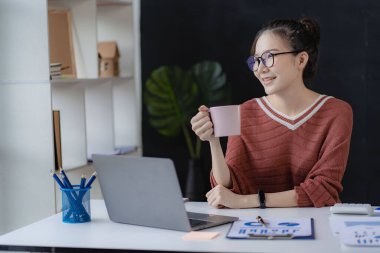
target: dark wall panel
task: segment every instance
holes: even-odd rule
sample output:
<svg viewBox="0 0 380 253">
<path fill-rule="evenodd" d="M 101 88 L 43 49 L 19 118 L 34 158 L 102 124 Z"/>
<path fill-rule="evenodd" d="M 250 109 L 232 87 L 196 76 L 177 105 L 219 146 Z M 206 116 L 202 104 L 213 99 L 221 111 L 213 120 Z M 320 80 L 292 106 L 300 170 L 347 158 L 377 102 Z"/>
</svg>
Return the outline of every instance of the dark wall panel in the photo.
<svg viewBox="0 0 380 253">
<path fill-rule="evenodd" d="M 380 2 L 374 0 L 340 1 L 322 0 L 318 1 L 310 0 L 280 1 L 269 0 L 263 1 L 255 0 L 141 0 L 141 29 L 142 75 L 143 85 L 154 69 L 163 65 L 177 65 L 187 69 L 198 61 L 207 59 L 219 61 L 226 73 L 228 82 L 231 87 L 232 103 L 237 104 L 252 98 L 264 95 L 262 87 L 245 65 L 245 61 L 248 56 L 253 38 L 263 23 L 276 18 L 299 18 L 303 16 L 309 16 L 319 20 L 321 27 L 321 51 L 318 77 L 309 85 L 318 92 L 338 97 L 350 103 L 354 112 L 354 125 L 349 162 L 344 179 L 343 201 L 352 202 L 367 202 L 380 205 L 380 191 L 377 186 L 380 182 L 380 133 L 378 129 L 380 110 L 379 94 L 380 88 Z M 188 154 L 183 137 L 168 139 L 160 136 L 148 125 L 145 107 L 143 113 L 143 139 L 144 155 L 170 157 L 175 161 L 182 188 L 184 187 L 187 167 Z M 203 143 L 203 153 L 205 177 L 209 171 L 210 163 L 208 143 Z"/>
</svg>

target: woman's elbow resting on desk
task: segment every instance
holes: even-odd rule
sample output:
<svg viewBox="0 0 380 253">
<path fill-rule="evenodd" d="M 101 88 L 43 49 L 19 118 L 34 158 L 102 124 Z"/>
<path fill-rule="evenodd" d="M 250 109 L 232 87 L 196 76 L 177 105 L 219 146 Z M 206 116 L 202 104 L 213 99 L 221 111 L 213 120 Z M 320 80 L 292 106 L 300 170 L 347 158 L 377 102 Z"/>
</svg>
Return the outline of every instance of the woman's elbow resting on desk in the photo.
<svg viewBox="0 0 380 253">
<path fill-rule="evenodd" d="M 259 205 L 257 194 L 247 195 L 243 195 L 237 194 L 233 192 L 225 187 L 221 185 L 217 185 L 209 191 L 206 195 L 207 199 L 209 205 L 216 208 L 221 208 L 225 207 L 232 208 L 251 208 L 258 207 Z"/>
</svg>

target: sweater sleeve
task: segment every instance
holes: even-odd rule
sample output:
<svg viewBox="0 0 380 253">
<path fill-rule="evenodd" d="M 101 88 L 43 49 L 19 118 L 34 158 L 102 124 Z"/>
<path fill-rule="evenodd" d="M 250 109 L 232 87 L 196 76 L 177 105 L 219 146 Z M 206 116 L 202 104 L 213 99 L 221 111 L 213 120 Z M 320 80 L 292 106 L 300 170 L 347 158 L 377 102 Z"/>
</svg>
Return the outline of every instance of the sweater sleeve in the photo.
<svg viewBox="0 0 380 253">
<path fill-rule="evenodd" d="M 343 107 L 332 121 L 319 155 L 319 159 L 307 175 L 303 183 L 295 187 L 296 192 L 298 197 L 297 201 L 299 206 L 311 206 L 320 207 L 333 205 L 338 202 L 340 202 L 339 195 L 343 188 L 341 182 L 346 168 L 349 151 L 352 130 L 353 118 L 351 107 L 346 102 L 344 107 Z"/>
</svg>

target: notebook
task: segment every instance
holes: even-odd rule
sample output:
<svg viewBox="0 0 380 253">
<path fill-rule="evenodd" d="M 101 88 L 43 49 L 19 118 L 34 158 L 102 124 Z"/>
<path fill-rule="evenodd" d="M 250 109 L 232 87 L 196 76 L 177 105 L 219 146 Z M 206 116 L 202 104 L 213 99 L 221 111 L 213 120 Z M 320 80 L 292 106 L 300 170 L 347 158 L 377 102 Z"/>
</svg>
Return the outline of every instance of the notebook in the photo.
<svg viewBox="0 0 380 253">
<path fill-rule="evenodd" d="M 181 192 L 174 165 L 171 159 L 163 158 L 139 157 L 126 156 L 106 155 L 93 155 L 94 166 L 98 176 L 99 182 L 109 216 L 112 221 L 122 223 L 167 229 L 174 230 L 185 231 L 198 230 L 228 223 L 238 220 L 236 217 L 199 213 L 192 213 L 186 212 Z"/>
</svg>

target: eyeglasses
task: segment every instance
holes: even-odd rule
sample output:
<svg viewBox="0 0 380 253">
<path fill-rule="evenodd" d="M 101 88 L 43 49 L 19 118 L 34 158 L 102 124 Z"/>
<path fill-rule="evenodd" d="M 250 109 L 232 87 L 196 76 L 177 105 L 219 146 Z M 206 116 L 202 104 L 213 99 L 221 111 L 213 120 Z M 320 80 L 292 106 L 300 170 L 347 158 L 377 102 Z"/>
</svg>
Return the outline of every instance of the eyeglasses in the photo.
<svg viewBox="0 0 380 253">
<path fill-rule="evenodd" d="M 278 53 L 264 52 L 261 56 L 261 57 L 250 56 L 246 61 L 248 66 L 250 70 L 256 72 L 258 69 L 261 62 L 262 62 L 265 67 L 269 68 L 273 66 L 274 64 L 274 57 L 277 55 L 287 54 L 294 53 L 298 53 L 304 51 L 302 50 L 298 50 L 296 51 L 282 52 Z"/>
</svg>

